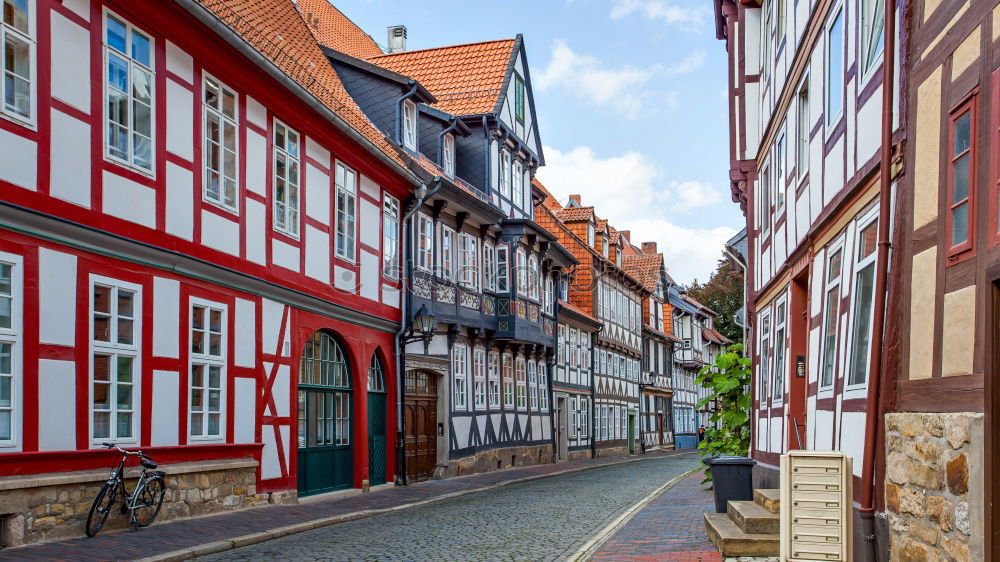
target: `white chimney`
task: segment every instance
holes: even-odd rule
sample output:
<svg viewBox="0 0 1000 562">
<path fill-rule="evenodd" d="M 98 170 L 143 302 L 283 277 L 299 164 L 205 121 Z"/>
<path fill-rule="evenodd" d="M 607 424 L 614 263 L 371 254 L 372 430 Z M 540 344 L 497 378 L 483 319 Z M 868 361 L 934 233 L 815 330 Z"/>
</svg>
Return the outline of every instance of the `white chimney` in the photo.
<svg viewBox="0 0 1000 562">
<path fill-rule="evenodd" d="M 403 25 L 388 26 L 388 53 L 394 53 L 406 51 L 407 28 Z"/>
</svg>

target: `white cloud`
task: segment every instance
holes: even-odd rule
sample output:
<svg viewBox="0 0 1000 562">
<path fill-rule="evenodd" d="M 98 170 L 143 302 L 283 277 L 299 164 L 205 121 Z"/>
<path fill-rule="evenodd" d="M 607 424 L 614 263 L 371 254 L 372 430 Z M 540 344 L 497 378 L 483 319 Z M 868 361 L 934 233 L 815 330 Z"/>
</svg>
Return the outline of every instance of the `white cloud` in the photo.
<svg viewBox="0 0 1000 562">
<path fill-rule="evenodd" d="M 565 204 L 570 194 L 580 194 L 584 205 L 593 205 L 598 215 L 609 220 L 611 225 L 619 229 L 630 230 L 632 242 L 656 241 L 667 262 L 668 271 L 679 283 L 688 283 L 693 279 L 707 280 L 721 254 L 724 242 L 733 236 L 738 230 L 727 226 L 690 228 L 678 225 L 669 217 L 689 213 L 695 209 L 723 202 L 720 192 L 713 184 L 696 181 L 670 181 L 657 185 L 657 178 L 662 174 L 655 164 L 638 151 L 602 159 L 588 146 L 579 146 L 567 152 L 545 146 L 546 165 L 538 171 L 539 178 L 560 202 Z"/>
<path fill-rule="evenodd" d="M 649 93 L 641 89 L 657 70 L 657 67 L 639 68 L 628 65 L 617 68 L 606 66 L 596 57 L 575 52 L 562 40 L 556 40 L 553 45 L 551 57 L 547 65 L 534 79 L 534 85 L 541 90 L 560 88 L 579 96 L 596 105 L 608 106 L 621 113 L 631 117 L 637 115 Z"/>
<path fill-rule="evenodd" d="M 615 0 L 611 8 L 610 17 L 615 20 L 622 19 L 636 13 L 651 21 L 663 22 L 669 25 L 675 25 L 684 29 L 691 30 L 698 28 L 705 18 L 707 10 L 703 5 L 692 5 L 690 1 L 683 5 L 676 1 L 656 0 Z"/>
<path fill-rule="evenodd" d="M 692 53 L 682 60 L 664 69 L 666 74 L 686 74 L 694 72 L 702 68 L 707 55 L 706 51 L 700 50 Z"/>
</svg>

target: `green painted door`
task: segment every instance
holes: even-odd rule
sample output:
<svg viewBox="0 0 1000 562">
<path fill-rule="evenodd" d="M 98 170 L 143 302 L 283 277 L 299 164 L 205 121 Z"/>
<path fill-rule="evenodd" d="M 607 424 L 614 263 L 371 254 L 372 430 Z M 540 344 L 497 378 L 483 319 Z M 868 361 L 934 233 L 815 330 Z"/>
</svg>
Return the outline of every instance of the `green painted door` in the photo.
<svg viewBox="0 0 1000 562">
<path fill-rule="evenodd" d="M 630 410 L 628 414 L 628 445 L 630 454 L 635 454 L 635 437 L 634 439 L 635 431 L 635 414 L 633 410 Z"/>
<path fill-rule="evenodd" d="M 368 384 L 368 444 L 369 466 L 369 485 L 383 485 L 386 481 L 386 422 L 387 399 L 382 366 L 377 356 L 372 359 L 369 369 Z"/>
<path fill-rule="evenodd" d="M 298 456 L 297 485 L 299 495 L 304 496 L 351 487 L 353 483 L 353 414 L 350 370 L 341 346 L 332 336 L 324 332 L 317 332 L 307 342 L 303 353 L 298 384 Z"/>
</svg>

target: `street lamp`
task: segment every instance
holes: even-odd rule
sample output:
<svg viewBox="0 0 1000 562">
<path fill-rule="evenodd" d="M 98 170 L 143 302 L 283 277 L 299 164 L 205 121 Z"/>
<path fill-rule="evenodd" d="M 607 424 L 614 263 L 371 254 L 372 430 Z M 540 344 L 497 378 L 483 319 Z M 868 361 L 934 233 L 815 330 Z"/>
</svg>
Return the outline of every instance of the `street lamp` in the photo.
<svg viewBox="0 0 1000 562">
<path fill-rule="evenodd" d="M 428 342 L 433 336 L 436 325 L 436 318 L 432 313 L 427 310 L 426 305 L 422 305 L 420 309 L 413 316 L 410 330 L 412 334 L 421 334 L 418 336 L 410 336 L 416 339 L 423 339 Z"/>
</svg>

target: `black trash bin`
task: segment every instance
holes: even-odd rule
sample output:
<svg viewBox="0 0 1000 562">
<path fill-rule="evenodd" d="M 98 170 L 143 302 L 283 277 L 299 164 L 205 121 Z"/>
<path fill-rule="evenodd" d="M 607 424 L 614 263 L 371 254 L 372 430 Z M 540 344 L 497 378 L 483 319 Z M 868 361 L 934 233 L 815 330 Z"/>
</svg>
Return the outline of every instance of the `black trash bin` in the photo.
<svg viewBox="0 0 1000 562">
<path fill-rule="evenodd" d="M 728 501 L 753 500 L 752 475 L 752 468 L 757 462 L 750 458 L 734 456 L 717 456 L 704 461 L 711 467 L 714 496 L 717 513 L 726 513 Z"/>
</svg>

